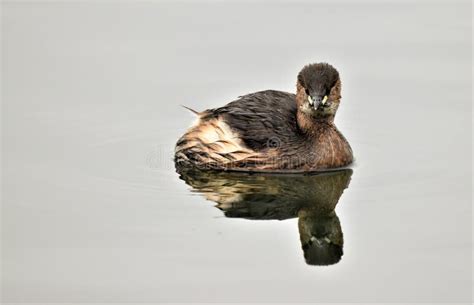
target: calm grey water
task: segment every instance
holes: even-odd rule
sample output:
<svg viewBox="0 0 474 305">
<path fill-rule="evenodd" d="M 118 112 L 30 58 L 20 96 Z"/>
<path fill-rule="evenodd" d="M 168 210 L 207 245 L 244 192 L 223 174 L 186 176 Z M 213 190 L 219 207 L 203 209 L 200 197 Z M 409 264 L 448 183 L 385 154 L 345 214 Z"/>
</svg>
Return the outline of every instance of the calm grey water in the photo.
<svg viewBox="0 0 474 305">
<path fill-rule="evenodd" d="M 471 7 L 470 1 L 299 2 L 221 3 L 52 2 L 2 2 L 2 302 L 132 302 L 471 302 L 472 281 L 471 132 Z M 357 161 L 350 171 L 335 176 L 283 177 L 188 177 L 187 184 L 175 173 L 172 161 L 174 143 L 194 118 L 178 105 L 183 104 L 200 110 L 222 105 L 242 94 L 268 88 L 294 92 L 297 73 L 304 64 L 327 60 L 339 69 L 343 83 L 343 98 L 336 122 L 353 147 Z M 308 250 L 308 241 L 322 249 Z"/>
</svg>

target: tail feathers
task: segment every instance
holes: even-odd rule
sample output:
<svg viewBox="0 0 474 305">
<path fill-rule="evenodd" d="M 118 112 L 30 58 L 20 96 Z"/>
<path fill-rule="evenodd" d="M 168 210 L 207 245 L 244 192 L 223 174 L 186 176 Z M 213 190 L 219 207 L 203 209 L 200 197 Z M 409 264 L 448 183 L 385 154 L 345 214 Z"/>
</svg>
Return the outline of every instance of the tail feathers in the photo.
<svg viewBox="0 0 474 305">
<path fill-rule="evenodd" d="M 192 112 L 197 115 L 201 115 L 199 114 L 201 113 L 193 109 L 183 105 L 181 105 L 182 107 Z"/>
</svg>

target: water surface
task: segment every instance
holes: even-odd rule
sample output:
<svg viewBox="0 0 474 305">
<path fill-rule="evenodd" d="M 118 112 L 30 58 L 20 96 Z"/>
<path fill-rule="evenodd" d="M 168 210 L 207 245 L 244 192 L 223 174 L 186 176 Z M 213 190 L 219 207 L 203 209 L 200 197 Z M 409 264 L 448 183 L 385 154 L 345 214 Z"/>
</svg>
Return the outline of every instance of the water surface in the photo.
<svg viewBox="0 0 474 305">
<path fill-rule="evenodd" d="M 471 302 L 472 247 L 471 228 L 471 2 L 322 2 L 304 3 L 173 3 L 2 2 L 2 77 L 2 289 L 4 302 L 273 302 Z M 351 144 L 357 160 L 351 171 L 301 177 L 210 177 L 202 176 L 180 177 L 175 171 L 172 160 L 174 143 L 195 118 L 178 105 L 183 104 L 199 110 L 222 105 L 245 93 L 269 88 L 294 92 L 297 71 L 311 61 L 328 61 L 338 68 L 342 77 L 343 99 L 335 122 Z"/>
</svg>

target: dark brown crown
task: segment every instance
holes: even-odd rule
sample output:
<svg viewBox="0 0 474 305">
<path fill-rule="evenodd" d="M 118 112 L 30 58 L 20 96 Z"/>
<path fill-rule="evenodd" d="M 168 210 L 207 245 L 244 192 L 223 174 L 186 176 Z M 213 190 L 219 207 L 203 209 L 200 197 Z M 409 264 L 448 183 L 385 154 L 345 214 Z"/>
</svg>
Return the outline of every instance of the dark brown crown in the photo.
<svg viewBox="0 0 474 305">
<path fill-rule="evenodd" d="M 317 92 L 328 95 L 331 89 L 336 83 L 339 78 L 339 73 L 334 67 L 327 63 L 316 63 L 307 65 L 299 72 L 298 77 L 298 82 L 309 92 Z"/>
</svg>

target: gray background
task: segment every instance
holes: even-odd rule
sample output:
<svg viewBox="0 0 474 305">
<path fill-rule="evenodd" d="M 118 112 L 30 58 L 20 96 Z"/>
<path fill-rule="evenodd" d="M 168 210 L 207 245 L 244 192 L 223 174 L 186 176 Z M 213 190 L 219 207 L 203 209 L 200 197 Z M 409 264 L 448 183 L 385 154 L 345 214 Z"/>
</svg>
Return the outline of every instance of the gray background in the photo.
<svg viewBox="0 0 474 305">
<path fill-rule="evenodd" d="M 2 298 L 4 302 L 120 302 L 212 301 L 323 302 L 471 302 L 472 246 L 471 223 L 471 1 L 351 1 L 226 3 L 102 2 L 83 2 L 2 2 Z M 174 143 L 192 121 L 192 115 L 178 106 L 184 104 L 200 110 L 221 105 L 244 93 L 270 88 L 294 92 L 297 73 L 305 63 L 327 60 L 339 69 L 343 83 L 343 100 L 335 122 L 349 140 L 357 158 L 350 188 L 346 190 L 337 208 L 345 238 L 344 255 L 340 263 L 325 268 L 305 265 L 299 241 L 296 219 L 281 221 L 255 221 L 227 218 L 209 201 L 194 193 L 174 173 L 172 157 Z"/>
</svg>

